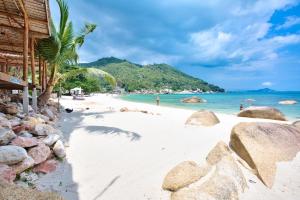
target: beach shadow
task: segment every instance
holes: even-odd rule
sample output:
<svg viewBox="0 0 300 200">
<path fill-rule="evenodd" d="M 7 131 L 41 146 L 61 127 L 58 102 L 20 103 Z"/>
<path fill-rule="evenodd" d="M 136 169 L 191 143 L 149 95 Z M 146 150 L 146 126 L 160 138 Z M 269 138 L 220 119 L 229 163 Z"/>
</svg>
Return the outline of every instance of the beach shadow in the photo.
<svg viewBox="0 0 300 200">
<path fill-rule="evenodd" d="M 113 179 L 112 180 L 98 195 L 94 198 L 93 199 L 93 200 L 97 200 L 99 198 L 113 185 L 117 180 L 118 178 L 119 180 L 120 176 L 121 175 L 117 176 Z"/>
<path fill-rule="evenodd" d="M 141 137 L 142 136 L 135 132 L 129 131 L 128 131 L 114 127 L 104 126 L 87 126 L 83 127 L 90 133 L 95 134 L 113 135 L 117 135 L 119 136 L 124 135 L 132 141 L 136 141 L 140 140 Z"/>
</svg>

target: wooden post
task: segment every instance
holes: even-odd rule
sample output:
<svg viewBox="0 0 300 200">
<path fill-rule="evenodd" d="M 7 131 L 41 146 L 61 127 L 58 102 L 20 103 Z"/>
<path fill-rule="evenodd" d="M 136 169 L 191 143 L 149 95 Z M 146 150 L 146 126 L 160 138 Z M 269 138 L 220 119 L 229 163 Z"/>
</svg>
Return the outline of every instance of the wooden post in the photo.
<svg viewBox="0 0 300 200">
<path fill-rule="evenodd" d="M 42 86 L 42 60 L 40 56 L 39 57 L 39 62 L 38 60 L 39 64 L 39 86 Z"/>
<path fill-rule="evenodd" d="M 23 112 L 27 114 L 28 114 L 29 110 L 28 88 L 28 53 L 29 28 L 29 24 L 28 17 L 24 4 L 22 0 L 18 0 L 19 3 L 24 17 L 24 25 L 23 44 L 23 79 L 27 84 L 27 86 L 24 87 L 23 92 Z"/>
<path fill-rule="evenodd" d="M 1 63 L 1 72 L 5 72 L 5 64 L 3 63 Z"/>
<path fill-rule="evenodd" d="M 34 111 L 37 112 L 37 95 L 35 79 L 35 72 L 36 74 L 35 67 L 35 62 L 34 45 L 34 38 L 31 38 L 31 65 L 32 81 L 32 87 L 33 85 L 32 94 L 32 106 Z"/>
<path fill-rule="evenodd" d="M 46 90 L 47 85 L 47 81 L 48 83 L 47 78 L 47 63 L 45 60 L 44 65 L 44 77 L 45 75 L 44 80 L 44 87 Z"/>
</svg>

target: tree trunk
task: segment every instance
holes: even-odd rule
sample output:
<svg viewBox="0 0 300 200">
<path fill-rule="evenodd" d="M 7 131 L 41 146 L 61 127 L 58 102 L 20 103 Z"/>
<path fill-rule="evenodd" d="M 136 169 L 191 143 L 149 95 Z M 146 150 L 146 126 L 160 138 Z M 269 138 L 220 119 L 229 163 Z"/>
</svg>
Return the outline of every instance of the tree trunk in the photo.
<svg viewBox="0 0 300 200">
<path fill-rule="evenodd" d="M 38 106 L 41 107 L 44 105 L 46 105 L 50 97 L 54 87 L 57 81 L 55 77 L 56 76 L 57 66 L 58 65 L 53 65 L 52 68 L 50 77 L 48 83 L 47 83 L 45 91 L 38 97 Z"/>
</svg>

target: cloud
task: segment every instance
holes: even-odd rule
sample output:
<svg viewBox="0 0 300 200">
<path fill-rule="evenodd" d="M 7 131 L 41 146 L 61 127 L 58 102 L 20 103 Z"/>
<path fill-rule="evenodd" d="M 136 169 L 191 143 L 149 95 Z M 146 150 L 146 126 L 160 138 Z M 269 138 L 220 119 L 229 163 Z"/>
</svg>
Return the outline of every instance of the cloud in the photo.
<svg viewBox="0 0 300 200">
<path fill-rule="evenodd" d="M 273 85 L 273 83 L 268 81 L 264 82 L 260 85 L 264 86 L 269 87 Z"/>
<path fill-rule="evenodd" d="M 286 19 L 286 21 L 284 23 L 277 26 L 276 25 L 276 30 L 287 29 L 296 25 L 299 25 L 300 23 L 300 17 L 292 16 L 288 16 Z"/>
</svg>

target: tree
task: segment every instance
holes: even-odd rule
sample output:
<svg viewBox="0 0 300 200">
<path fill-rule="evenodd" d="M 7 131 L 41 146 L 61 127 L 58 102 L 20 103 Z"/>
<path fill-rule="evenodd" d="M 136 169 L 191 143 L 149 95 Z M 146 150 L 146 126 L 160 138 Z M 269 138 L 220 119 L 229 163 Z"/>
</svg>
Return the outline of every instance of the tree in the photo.
<svg viewBox="0 0 300 200">
<path fill-rule="evenodd" d="M 55 85 L 58 81 L 61 76 L 62 75 L 58 72 L 60 67 L 77 63 L 78 59 L 77 49 L 82 46 L 87 35 L 95 30 L 96 26 L 95 24 L 86 23 L 80 34 L 75 36 L 74 33 L 72 22 L 69 21 L 69 10 L 65 0 L 56 0 L 59 6 L 60 12 L 60 20 L 59 27 L 56 28 L 52 20 L 51 21 L 51 33 L 50 37 L 40 40 L 37 46 L 37 51 L 38 55 L 48 62 L 50 71 L 50 76 L 45 90 L 38 98 L 38 103 L 40 106 L 46 104 L 52 92 Z"/>
</svg>

